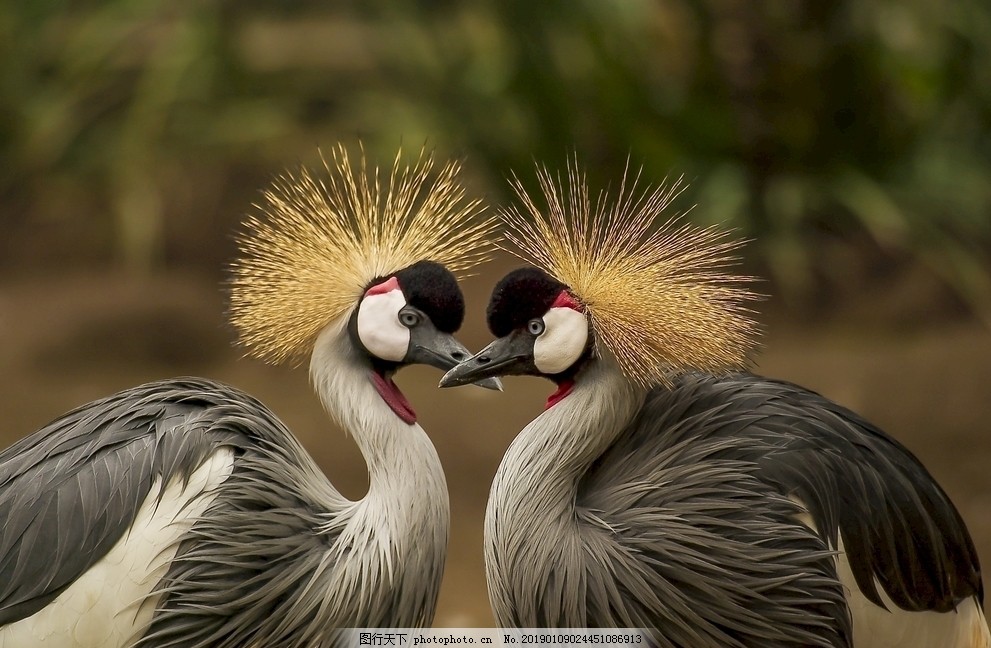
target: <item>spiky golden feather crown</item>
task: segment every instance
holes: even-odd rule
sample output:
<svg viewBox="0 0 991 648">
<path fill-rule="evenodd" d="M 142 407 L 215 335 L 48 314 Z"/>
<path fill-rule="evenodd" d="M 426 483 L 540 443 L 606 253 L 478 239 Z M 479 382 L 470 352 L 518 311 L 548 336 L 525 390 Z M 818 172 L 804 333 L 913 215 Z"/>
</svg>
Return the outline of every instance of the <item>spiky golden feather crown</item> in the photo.
<svg viewBox="0 0 991 648">
<path fill-rule="evenodd" d="M 614 200 L 604 191 L 592 203 L 585 175 L 575 159 L 568 163 L 567 182 L 538 166 L 537 175 L 547 208 L 542 211 L 514 175 L 512 185 L 523 206 L 523 211 L 514 206 L 502 209 L 498 215 L 507 227 L 506 238 L 516 247 L 508 251 L 542 269 L 569 287 L 585 308 L 599 340 L 611 351 L 626 376 L 644 386 L 669 383 L 669 372 L 687 369 L 717 372 L 743 367 L 759 333 L 744 304 L 758 297 L 738 284 L 750 279 L 725 273 L 737 260 L 732 254 L 743 242 L 728 238 L 728 232 L 681 223 L 678 214 L 661 222 L 660 216 L 684 187 L 680 181 L 638 191 L 639 171 L 631 178 L 627 168 Z"/>
<path fill-rule="evenodd" d="M 435 173 L 433 156 L 423 150 L 412 163 L 404 162 L 401 148 L 383 187 L 377 166 L 370 172 L 363 149 L 356 170 L 344 145 L 336 146 L 329 161 L 321 154 L 325 176 L 317 178 L 305 165 L 295 174 L 287 173 L 277 178 L 263 196 L 258 215 L 247 216 L 244 231 L 238 235 L 239 257 L 232 265 L 230 317 L 248 354 L 269 362 L 298 361 L 311 350 L 316 336 L 329 323 L 349 311 L 371 280 L 389 275 L 422 260 L 436 261 L 457 274 L 487 259 L 492 247 L 488 241 L 496 220 L 483 217 L 480 200 L 466 200 L 463 186 L 459 183 L 460 163 L 450 161 Z"/>
</svg>

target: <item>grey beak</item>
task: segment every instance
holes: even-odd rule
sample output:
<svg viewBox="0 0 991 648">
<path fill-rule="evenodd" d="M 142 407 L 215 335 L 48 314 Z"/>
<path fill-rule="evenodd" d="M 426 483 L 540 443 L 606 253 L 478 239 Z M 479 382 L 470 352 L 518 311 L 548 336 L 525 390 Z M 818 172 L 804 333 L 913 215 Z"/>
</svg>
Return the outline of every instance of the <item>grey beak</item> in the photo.
<svg viewBox="0 0 991 648">
<path fill-rule="evenodd" d="M 490 377 L 474 382 L 473 384 L 484 388 L 502 392 L 503 390 L 503 386 L 501 380 L 496 377 Z"/>
<path fill-rule="evenodd" d="M 412 334 L 409 351 L 404 359 L 404 363 L 415 364 L 426 364 L 444 370 L 450 370 L 463 360 L 471 355 L 469 350 L 451 335 L 432 328 L 420 326 Z M 503 390 L 501 381 L 496 376 L 475 382 L 478 386 L 499 391 Z"/>
<path fill-rule="evenodd" d="M 533 342 L 517 335 L 510 335 L 495 340 L 474 356 L 465 360 L 447 372 L 440 381 L 440 387 L 452 387 L 471 383 L 479 384 L 496 376 L 531 373 Z"/>
</svg>

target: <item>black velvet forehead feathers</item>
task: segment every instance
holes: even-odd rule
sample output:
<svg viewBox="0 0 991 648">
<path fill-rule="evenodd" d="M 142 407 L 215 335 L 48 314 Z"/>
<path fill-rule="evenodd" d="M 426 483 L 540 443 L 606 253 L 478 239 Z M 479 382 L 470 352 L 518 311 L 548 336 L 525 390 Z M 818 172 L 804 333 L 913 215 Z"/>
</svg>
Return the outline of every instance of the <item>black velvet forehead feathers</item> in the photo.
<svg viewBox="0 0 991 648">
<path fill-rule="evenodd" d="M 502 337 L 523 326 L 531 319 L 541 317 L 547 313 L 557 297 L 567 286 L 538 268 L 528 267 L 515 270 L 506 275 L 494 288 L 487 310 L 487 320 L 490 331 L 497 337 Z"/>
<path fill-rule="evenodd" d="M 423 260 L 395 273 L 396 277 L 408 304 L 420 310 L 429 317 L 436 328 L 444 333 L 453 333 L 459 329 L 463 321 L 465 308 L 463 296 L 454 274 L 441 264 Z"/>
</svg>

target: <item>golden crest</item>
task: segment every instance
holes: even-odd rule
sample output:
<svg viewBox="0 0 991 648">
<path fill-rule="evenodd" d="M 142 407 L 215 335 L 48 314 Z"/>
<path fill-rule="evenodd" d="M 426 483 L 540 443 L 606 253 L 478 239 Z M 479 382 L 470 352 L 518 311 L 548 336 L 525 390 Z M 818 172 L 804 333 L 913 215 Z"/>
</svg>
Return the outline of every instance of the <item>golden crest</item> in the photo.
<svg viewBox="0 0 991 648">
<path fill-rule="evenodd" d="M 716 372 L 743 367 L 759 333 L 744 304 L 759 296 L 738 285 L 750 279 L 725 272 L 736 260 L 732 254 L 743 242 L 729 237 L 728 231 L 694 226 L 663 214 L 685 186 L 680 181 L 638 191 L 639 174 L 624 173 L 615 199 L 604 191 L 592 202 L 585 176 L 575 161 L 570 161 L 566 181 L 538 166 L 538 179 L 546 206 L 540 208 L 515 177 L 512 185 L 523 206 L 501 209 L 499 216 L 507 226 L 506 238 L 517 248 L 508 250 L 567 284 L 586 309 L 598 338 L 614 355 L 626 376 L 645 386 L 666 382 L 670 372 L 691 369 Z"/>
<path fill-rule="evenodd" d="M 298 361 L 311 350 L 314 339 L 327 324 L 348 312 L 357 302 L 365 287 L 374 279 L 387 276 L 421 260 L 434 260 L 457 274 L 487 259 L 492 247 L 488 240 L 496 222 L 484 216 L 480 200 L 466 200 L 464 188 L 459 181 L 460 163 L 450 161 L 435 172 L 434 157 L 423 149 L 412 163 L 405 162 L 400 149 L 387 176 L 383 180 L 377 167 L 370 169 L 363 150 L 356 169 L 344 146 L 335 147 L 329 161 L 321 155 L 324 172 L 318 175 L 305 167 L 279 177 L 265 192 L 257 213 L 246 218 L 244 230 L 238 237 L 240 256 L 232 265 L 230 317 L 248 354 L 271 362 Z"/>
</svg>

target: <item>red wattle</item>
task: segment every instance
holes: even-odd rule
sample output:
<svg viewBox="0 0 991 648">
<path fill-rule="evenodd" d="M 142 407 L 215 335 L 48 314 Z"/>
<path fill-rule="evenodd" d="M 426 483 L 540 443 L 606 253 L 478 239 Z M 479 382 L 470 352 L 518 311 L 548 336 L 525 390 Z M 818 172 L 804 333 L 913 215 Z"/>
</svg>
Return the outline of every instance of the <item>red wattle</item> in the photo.
<svg viewBox="0 0 991 648">
<path fill-rule="evenodd" d="M 558 385 L 558 389 L 550 395 L 544 409 L 548 409 L 557 403 L 569 394 L 573 388 L 575 384 L 573 380 L 565 380 Z"/>
<path fill-rule="evenodd" d="M 394 276 L 381 283 L 372 286 L 366 291 L 365 296 L 368 296 L 387 293 L 395 290 L 399 290 L 400 288 L 397 278 Z"/>
<path fill-rule="evenodd" d="M 404 422 L 412 426 L 416 421 L 416 415 L 408 401 L 391 378 L 386 378 L 376 371 L 371 371 L 373 385 L 386 403 L 399 418 Z"/>
<path fill-rule="evenodd" d="M 557 296 L 551 307 L 552 308 L 566 307 L 579 312 L 584 312 L 579 302 L 566 290 L 562 290 Z"/>
</svg>

